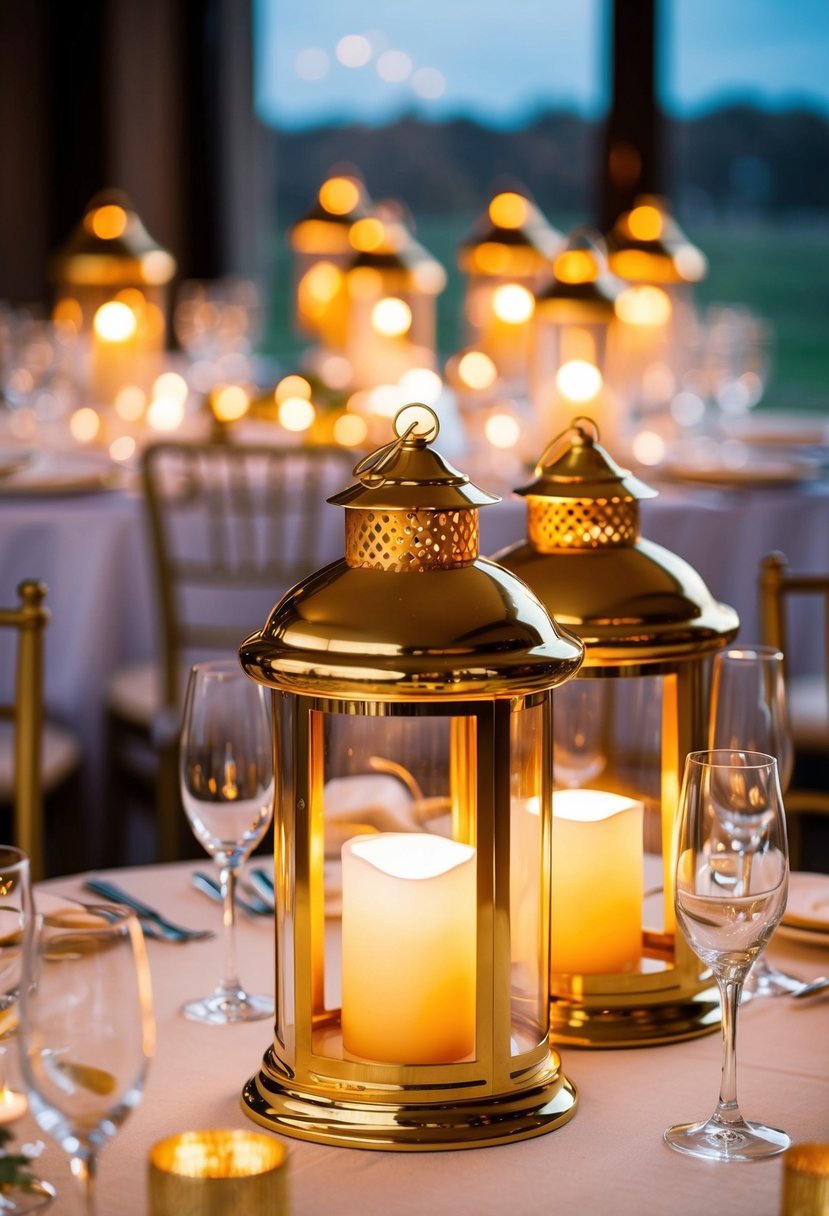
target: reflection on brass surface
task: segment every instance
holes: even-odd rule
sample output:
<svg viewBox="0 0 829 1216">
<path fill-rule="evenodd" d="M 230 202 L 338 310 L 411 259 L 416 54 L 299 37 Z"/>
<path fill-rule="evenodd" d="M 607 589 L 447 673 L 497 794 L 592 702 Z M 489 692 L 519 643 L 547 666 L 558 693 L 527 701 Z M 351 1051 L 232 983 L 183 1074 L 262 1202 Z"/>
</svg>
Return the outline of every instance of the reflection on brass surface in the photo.
<svg viewBox="0 0 829 1216">
<path fill-rule="evenodd" d="M 829 1212 L 829 1143 L 806 1142 L 791 1146 L 783 1155 L 783 1172 L 781 1216 L 827 1216 Z"/>
<path fill-rule="evenodd" d="M 149 1182 L 150 1216 L 237 1216 L 241 1213 L 265 1213 L 269 1216 L 287 1216 L 288 1210 L 286 1148 L 271 1136 L 242 1130 L 211 1130 L 191 1131 L 172 1136 L 153 1145 L 149 1155 Z"/>
</svg>

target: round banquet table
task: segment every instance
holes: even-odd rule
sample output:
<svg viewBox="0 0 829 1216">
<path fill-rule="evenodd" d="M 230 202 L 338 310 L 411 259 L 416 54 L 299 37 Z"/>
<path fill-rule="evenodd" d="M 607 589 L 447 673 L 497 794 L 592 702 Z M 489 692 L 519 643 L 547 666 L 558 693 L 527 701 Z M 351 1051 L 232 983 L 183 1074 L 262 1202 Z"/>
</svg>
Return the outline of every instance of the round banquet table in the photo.
<svg viewBox="0 0 829 1216">
<path fill-rule="evenodd" d="M 720 1037 L 713 1034 L 688 1042 L 640 1049 L 599 1051 L 563 1049 L 564 1070 L 579 1090 L 579 1107 L 572 1121 L 551 1133 L 519 1143 L 469 1151 L 402 1153 L 343 1149 L 287 1139 L 291 1216 L 424 1216 L 493 1216 L 580 1212 L 592 1216 L 697 1216 L 702 1212 L 744 1216 L 772 1216 L 780 1210 L 781 1158 L 757 1163 L 712 1164 L 681 1156 L 664 1145 L 661 1132 L 673 1121 L 706 1117 L 713 1108 L 720 1076 Z M 222 946 L 219 938 L 183 945 L 148 941 L 157 1025 L 157 1049 L 142 1102 L 100 1157 L 98 1195 L 100 1216 L 147 1216 L 147 1151 L 157 1139 L 185 1130 L 212 1127 L 253 1128 L 240 1106 L 241 1087 L 257 1069 L 272 1032 L 269 1022 L 223 1027 L 200 1026 L 184 1020 L 177 1011 L 185 999 L 202 994 L 218 978 Z M 829 995 L 800 1003 L 786 996 L 750 1002 L 741 1010 L 738 1046 L 738 1084 L 743 1113 L 787 1129 L 794 1141 L 829 1141 Z M 171 917 L 190 926 L 220 925 L 220 909 L 190 886 L 191 863 L 113 871 L 112 878 Z M 273 920 L 242 917 L 237 931 L 240 975 L 248 987 L 273 993 Z M 771 958 L 807 979 L 827 971 L 829 952 L 777 935 L 770 946 Z M 55 1213 L 67 1216 L 83 1211 L 65 1156 L 50 1142 L 37 1167 L 59 1190 Z M 81 875 L 51 880 L 42 888 L 84 899 Z M 15 1126 L 17 1143 L 35 1138 L 38 1132 L 29 1114 Z"/>
<path fill-rule="evenodd" d="M 134 488 L 97 492 L 38 495 L 4 494 L 0 486 L 0 603 L 13 604 L 20 579 L 36 577 L 46 581 L 51 619 L 46 635 L 46 699 L 49 715 L 75 729 L 84 748 L 86 791 L 84 810 L 90 864 L 103 864 L 97 850 L 103 816 L 104 705 L 108 680 L 118 666 L 156 655 L 159 638 L 152 569 L 142 497 Z M 773 549 L 783 550 L 795 570 L 829 571 L 829 480 L 803 486 L 743 489 L 664 484 L 658 497 L 641 503 L 642 534 L 685 558 L 697 569 L 716 598 L 735 607 L 741 618 L 740 640 L 758 641 L 757 573 L 761 556 Z M 526 501 L 506 493 L 501 503 L 480 510 L 481 554 L 491 555 L 525 536 Z M 804 611 L 791 633 L 791 670 L 807 670 L 822 646 L 819 614 Z M 329 519 L 319 551 L 320 564 L 343 555 L 342 511 L 328 506 Z M 10 691 L 11 663 L 2 661 L 9 639 L 0 639 L 0 696 Z M 257 615 L 240 630 L 240 639 L 265 622 Z M 273 587 L 273 603 L 287 589 Z"/>
</svg>

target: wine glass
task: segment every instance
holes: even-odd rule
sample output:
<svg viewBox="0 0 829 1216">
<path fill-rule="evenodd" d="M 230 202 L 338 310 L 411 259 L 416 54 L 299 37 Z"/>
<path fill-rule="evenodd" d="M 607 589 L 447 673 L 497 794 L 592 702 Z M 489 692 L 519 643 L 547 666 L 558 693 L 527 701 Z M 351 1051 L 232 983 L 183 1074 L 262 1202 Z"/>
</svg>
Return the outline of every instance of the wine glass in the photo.
<svg viewBox="0 0 829 1216">
<path fill-rule="evenodd" d="M 52 1137 L 69 1155 L 71 1170 L 83 1190 L 87 1216 L 95 1213 L 96 1158 L 140 1100 L 155 1041 L 149 966 L 143 936 L 134 912 L 122 907 L 75 905 L 36 914 L 27 937 L 23 986 L 21 990 L 20 1052 L 21 1070 L 32 1114 L 41 1129 Z"/>
<path fill-rule="evenodd" d="M 675 902 L 677 921 L 694 952 L 713 972 L 719 989 L 722 1012 L 723 1064 L 719 1098 L 713 1114 L 704 1122 L 671 1126 L 663 1135 L 670 1147 L 693 1156 L 721 1160 L 754 1160 L 777 1154 L 789 1146 L 791 1140 L 785 1132 L 745 1120 L 739 1110 L 736 1087 L 736 1053 L 737 1015 L 742 985 L 751 965 L 768 942 L 785 908 L 788 885 L 788 855 L 784 812 L 775 757 L 756 752 L 723 749 L 690 753 L 685 764 L 675 842 Z"/>
<path fill-rule="evenodd" d="M 776 757 L 781 788 L 784 794 L 792 777 L 794 754 L 785 693 L 783 653 L 775 647 L 758 645 L 728 648 L 715 656 L 713 668 L 709 746 L 713 748 L 747 749 L 766 753 Z M 760 957 L 750 971 L 744 987 L 744 997 L 772 996 L 798 991 L 803 981 L 770 965 L 764 957 Z"/>
<path fill-rule="evenodd" d="M 25 1113 L 25 1099 L 9 1087 L 6 1066 L 6 1045 L 17 1033 L 18 1003 L 23 974 L 24 935 L 33 915 L 29 856 L 21 850 L 12 846 L 0 845 L 0 1096 L 6 1121 L 10 1122 L 14 1112 Z M 0 1216 L 34 1211 L 52 1200 L 56 1193 L 50 1183 L 30 1177 L 25 1186 L 8 1184 L 0 1185 Z"/>
<path fill-rule="evenodd" d="M 181 1011 L 191 1020 L 216 1024 L 257 1020 L 272 1016 L 275 1008 L 270 997 L 247 994 L 238 978 L 235 956 L 235 887 L 240 866 L 265 835 L 273 814 L 274 778 L 271 723 L 265 690 L 244 673 L 236 658 L 199 662 L 191 668 L 185 699 L 180 752 L 180 781 L 184 808 L 195 837 L 218 864 L 224 907 L 224 967 L 221 979 L 210 995 L 186 1003 Z"/>
</svg>

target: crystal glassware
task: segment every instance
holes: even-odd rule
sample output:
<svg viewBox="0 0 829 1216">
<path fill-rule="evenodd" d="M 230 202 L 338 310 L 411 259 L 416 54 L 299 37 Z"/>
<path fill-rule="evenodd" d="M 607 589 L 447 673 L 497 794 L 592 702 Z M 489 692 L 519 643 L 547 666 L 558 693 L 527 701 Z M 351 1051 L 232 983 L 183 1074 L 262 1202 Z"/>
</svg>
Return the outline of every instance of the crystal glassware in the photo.
<svg viewBox="0 0 829 1216">
<path fill-rule="evenodd" d="M 32 1114 L 41 1129 L 53 1138 L 69 1155 L 72 1173 L 83 1188 L 86 1216 L 94 1215 L 97 1156 L 141 1099 L 149 1062 L 154 1048 L 154 1025 L 149 967 L 143 937 L 136 915 L 124 907 L 75 905 L 36 914 L 27 937 L 23 986 L 21 992 L 20 1048 L 21 1070 Z"/>
<path fill-rule="evenodd" d="M 785 793 L 792 776 L 794 755 L 785 690 L 783 653 L 774 646 L 733 646 L 717 654 L 713 666 L 709 747 L 714 748 L 746 749 L 770 754 L 776 758 L 781 789 Z M 760 956 L 749 972 L 743 990 L 743 998 L 790 994 L 802 987 L 802 980 L 771 965 L 764 956 Z"/>
<path fill-rule="evenodd" d="M 8 1121 L 10 1109 L 19 1109 L 21 1116 L 25 1111 L 25 1100 L 8 1086 L 6 1046 L 16 1037 L 18 1027 L 18 1004 L 23 975 L 24 935 L 32 920 L 33 910 L 29 856 L 20 849 L 7 845 L 0 845 L 0 1096 Z M 50 1183 L 31 1177 L 26 1186 L 7 1184 L 0 1186 L 0 1216 L 11 1216 L 37 1210 L 53 1199 L 56 1193 Z"/>
<path fill-rule="evenodd" d="M 224 966 L 221 980 L 210 995 L 187 1002 L 181 1011 L 192 1020 L 210 1023 L 244 1022 L 273 1016 L 273 999 L 246 993 L 237 974 L 235 943 L 235 889 L 239 868 L 265 835 L 273 815 L 274 779 L 271 723 L 265 690 L 251 680 L 235 659 L 201 662 L 192 667 L 186 692 L 180 750 L 180 782 L 184 808 L 194 835 L 219 866 L 221 890 L 224 904 Z"/>
<path fill-rule="evenodd" d="M 737 1016 L 742 985 L 753 962 L 767 944 L 785 908 L 788 885 L 788 857 L 785 821 L 776 760 L 767 754 L 723 749 L 689 754 L 685 764 L 675 842 L 675 905 L 678 924 L 695 953 L 713 972 L 720 994 L 722 1014 L 723 1062 L 719 1098 L 713 1114 L 705 1121 L 671 1126 L 663 1136 L 673 1149 L 698 1157 L 720 1160 L 755 1160 L 778 1154 L 791 1144 L 786 1132 L 744 1120 L 738 1105 L 736 1083 Z"/>
</svg>

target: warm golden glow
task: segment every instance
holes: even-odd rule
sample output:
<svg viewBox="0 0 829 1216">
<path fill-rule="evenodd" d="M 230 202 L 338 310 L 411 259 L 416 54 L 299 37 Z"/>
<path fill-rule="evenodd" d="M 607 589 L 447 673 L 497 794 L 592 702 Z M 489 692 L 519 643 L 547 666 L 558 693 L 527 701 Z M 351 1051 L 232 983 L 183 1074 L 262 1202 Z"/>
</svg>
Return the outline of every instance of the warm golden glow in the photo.
<svg viewBox="0 0 829 1216">
<path fill-rule="evenodd" d="M 497 371 L 495 363 L 485 352 L 475 350 L 464 353 L 458 364 L 458 376 L 467 387 L 476 390 L 485 390 L 493 385 L 497 377 Z"/>
<path fill-rule="evenodd" d="M 197 1179 L 220 1179 L 241 1178 L 263 1174 L 280 1167 L 287 1157 L 283 1143 L 261 1133 L 238 1130 L 199 1130 L 180 1134 L 156 1143 L 150 1150 L 150 1160 L 153 1167 L 166 1173 Z"/>
<path fill-rule="evenodd" d="M 584 403 L 596 396 L 602 388 L 603 380 L 601 373 L 596 366 L 583 360 L 574 359 L 563 364 L 559 369 L 556 375 L 556 385 L 562 396 L 575 403 Z"/>
<path fill-rule="evenodd" d="M 119 417 L 126 421 L 136 421 L 143 415 L 146 405 L 146 395 L 142 388 L 136 385 L 126 385 L 118 390 L 114 400 L 114 408 Z"/>
<path fill-rule="evenodd" d="M 371 324 L 378 333 L 388 337 L 400 337 L 408 332 L 412 323 L 412 312 L 410 306 L 403 300 L 396 297 L 385 297 L 375 303 L 371 313 Z"/>
<path fill-rule="evenodd" d="M 137 445 L 135 439 L 129 435 L 123 435 L 113 440 L 109 447 L 109 454 L 112 460 L 119 463 L 125 462 L 131 459 L 135 454 Z"/>
<path fill-rule="evenodd" d="M 318 372 L 320 379 L 328 388 L 341 389 L 347 388 L 351 380 L 351 365 L 348 359 L 341 355 L 330 354 L 325 356 L 319 363 Z"/>
<path fill-rule="evenodd" d="M 98 336 L 108 342 L 123 342 L 132 339 L 135 335 L 137 327 L 137 318 L 132 309 L 124 301 L 109 301 L 101 306 L 94 315 L 93 328 Z"/>
<path fill-rule="evenodd" d="M 514 192 L 504 192 L 495 196 L 491 201 L 488 209 L 490 219 L 495 226 L 510 229 L 516 229 L 522 226 L 528 218 L 529 206 L 525 198 Z"/>
<path fill-rule="evenodd" d="M 160 432 L 171 432 L 177 430 L 184 418 L 184 403 L 168 397 L 160 398 L 151 401 L 148 407 L 146 415 L 146 421 L 151 428 Z"/>
<path fill-rule="evenodd" d="M 303 397 L 288 397 L 280 402 L 278 412 L 279 422 L 287 430 L 293 432 L 302 432 L 308 430 L 313 423 L 316 415 L 315 407 L 309 400 Z"/>
<path fill-rule="evenodd" d="M 188 398 L 189 389 L 186 380 L 180 374 L 173 372 L 167 372 L 158 376 L 153 383 L 152 392 L 152 397 L 170 397 L 177 400 L 184 401 Z"/>
<path fill-rule="evenodd" d="M 470 258 L 472 269 L 482 274 L 496 276 L 506 273 L 511 264 L 511 252 L 507 246 L 494 242 L 484 242 L 473 250 Z"/>
<path fill-rule="evenodd" d="M 532 317 L 535 305 L 534 297 L 528 289 L 518 284 L 510 283 L 498 287 L 493 294 L 493 310 L 497 318 L 508 324 L 522 324 L 526 322 Z"/>
<path fill-rule="evenodd" d="M 241 385 L 225 385 L 215 390 L 211 398 L 211 410 L 218 421 L 227 423 L 239 420 L 248 412 L 250 401 L 248 392 Z"/>
<path fill-rule="evenodd" d="M 56 302 L 53 311 L 53 320 L 59 324 L 72 325 L 77 332 L 81 329 L 83 322 L 83 311 L 78 300 L 72 297 L 64 297 Z"/>
<path fill-rule="evenodd" d="M 647 431 L 641 431 L 633 437 L 632 444 L 633 455 L 640 464 L 648 466 L 657 466 L 663 461 L 666 451 L 666 445 L 664 440 L 657 432 Z"/>
<path fill-rule="evenodd" d="M 146 252 L 141 259 L 141 267 L 144 281 L 149 284 L 160 285 L 169 281 L 175 273 L 176 267 L 175 259 L 165 250 L 156 249 Z"/>
<path fill-rule="evenodd" d="M 704 278 L 707 271 L 707 260 L 700 250 L 691 245 L 683 245 L 676 252 L 674 256 L 674 265 L 679 276 L 684 280 L 690 282 L 695 282 Z"/>
<path fill-rule="evenodd" d="M 399 387 L 409 401 L 420 402 L 431 405 L 437 401 L 442 391 L 443 385 L 441 377 L 434 371 L 425 367 L 415 367 L 404 372 L 399 381 Z"/>
<path fill-rule="evenodd" d="M 379 294 L 383 288 L 383 277 L 379 270 L 372 267 L 357 267 L 347 272 L 349 294 L 355 299 L 368 299 Z"/>
<path fill-rule="evenodd" d="M 342 273 L 339 268 L 329 261 L 320 261 L 310 268 L 301 279 L 299 285 L 299 291 L 302 301 L 320 305 L 326 305 L 330 303 L 340 289 L 343 281 Z"/>
<path fill-rule="evenodd" d="M 382 246 L 386 238 L 386 229 L 382 221 L 378 217 L 369 216 L 355 222 L 349 232 L 349 241 L 353 248 L 361 252 L 374 252 Z"/>
<path fill-rule="evenodd" d="M 628 228 L 633 238 L 640 241 L 652 241 L 657 239 L 661 236 L 663 229 L 663 217 L 660 209 L 651 204 L 643 204 L 633 208 L 629 213 L 627 222 Z"/>
<path fill-rule="evenodd" d="M 334 215 L 345 215 L 352 211 L 358 204 L 360 200 L 360 189 L 353 179 L 339 176 L 326 180 L 321 186 L 318 194 L 319 202 L 323 209 Z"/>
<path fill-rule="evenodd" d="M 291 397 L 296 397 L 310 400 L 312 393 L 311 385 L 303 376 L 292 374 L 280 379 L 274 391 L 274 397 L 277 404 Z"/>
<path fill-rule="evenodd" d="M 508 449 L 514 447 L 518 442 L 521 434 L 519 422 L 512 414 L 504 413 L 494 413 L 488 417 L 484 426 L 484 431 L 487 439 L 492 446 L 501 449 Z"/>
<path fill-rule="evenodd" d="M 92 407 L 81 407 L 73 412 L 69 420 L 70 433 L 75 440 L 82 443 L 88 443 L 95 439 L 100 429 L 101 421 L 99 414 Z"/>
<path fill-rule="evenodd" d="M 559 281 L 571 284 L 584 283 L 594 281 L 598 278 L 599 268 L 596 257 L 587 250 L 581 249 L 568 249 L 557 255 L 554 261 L 553 268 L 554 275 Z"/>
<path fill-rule="evenodd" d="M 391 418 L 406 404 L 406 398 L 398 386 L 389 384 L 380 384 L 368 391 L 365 399 L 367 407 L 372 413 Z"/>
<path fill-rule="evenodd" d="M 92 212 L 89 218 L 89 224 L 94 235 L 101 239 L 106 240 L 114 239 L 122 235 L 127 225 L 127 214 L 122 206 L 109 204 L 98 208 Z"/>
<path fill-rule="evenodd" d="M 656 327 L 665 325 L 670 319 L 672 311 L 671 300 L 665 291 L 658 287 L 646 284 L 629 287 L 622 292 L 616 300 L 614 306 L 617 317 L 625 323 L 645 327 Z"/>
<path fill-rule="evenodd" d="M 344 413 L 335 421 L 333 429 L 333 436 L 336 442 L 345 447 L 355 447 L 361 445 L 366 440 L 368 428 L 364 418 L 352 413 Z"/>
<path fill-rule="evenodd" d="M 308 219 L 300 222 L 291 232 L 291 244 L 297 252 L 312 255 L 346 253 L 349 249 L 348 231 L 347 226 L 332 219 Z"/>
</svg>

